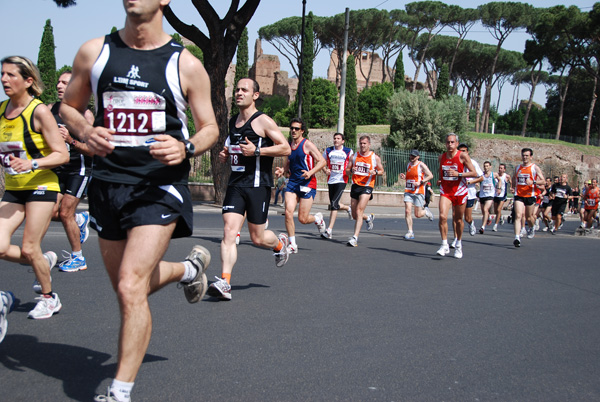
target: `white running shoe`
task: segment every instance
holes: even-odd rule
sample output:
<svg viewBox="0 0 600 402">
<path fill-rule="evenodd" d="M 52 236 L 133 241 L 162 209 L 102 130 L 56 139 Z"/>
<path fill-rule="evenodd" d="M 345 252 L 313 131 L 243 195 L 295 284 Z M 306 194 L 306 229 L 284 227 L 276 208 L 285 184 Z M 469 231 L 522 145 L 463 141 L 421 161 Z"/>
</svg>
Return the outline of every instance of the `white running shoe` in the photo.
<svg viewBox="0 0 600 402">
<path fill-rule="evenodd" d="M 43 254 L 47 261 L 48 261 L 49 267 L 50 273 L 56 264 L 58 259 L 57 254 L 52 251 L 49 251 Z M 35 279 L 33 285 L 33 289 L 35 293 L 39 294 L 43 293 L 42 292 L 41 284 L 40 284 L 37 279 Z M 50 279 L 52 283 L 52 276 Z"/>
<path fill-rule="evenodd" d="M 241 233 L 239 231 L 236 236 L 235 242 L 237 246 L 238 244 L 239 246 L 240 240 Z"/>
<path fill-rule="evenodd" d="M 98 394 L 94 396 L 94 402 L 122 402 L 114 395 L 109 386 L 105 395 L 103 394 Z"/>
<path fill-rule="evenodd" d="M 0 344 L 5 337 L 7 330 L 8 323 L 7 320 L 7 315 L 13 310 L 14 306 L 14 296 L 12 292 L 0 291 Z"/>
<path fill-rule="evenodd" d="M 368 215 L 368 219 L 366 221 L 367 227 L 367 231 L 371 231 L 373 229 L 374 223 L 374 213 L 373 215 L 372 213 Z"/>
<path fill-rule="evenodd" d="M 327 228 L 325 232 L 321 234 L 321 237 L 327 239 L 332 239 L 332 230 L 331 228 Z"/>
<path fill-rule="evenodd" d="M 297 254 L 298 252 L 298 248 L 297 244 L 292 244 L 290 243 L 287 248 L 289 254 Z"/>
<path fill-rule="evenodd" d="M 513 245 L 518 248 L 519 247 L 521 246 L 521 243 L 519 238 L 515 238 L 513 242 Z"/>
<path fill-rule="evenodd" d="M 525 227 L 522 227 L 521 231 L 520 232 L 520 237 L 525 237 L 527 233 L 527 231 Z"/>
<path fill-rule="evenodd" d="M 449 247 L 453 249 L 455 249 L 457 242 L 457 238 L 454 238 L 454 239 Z"/>
<path fill-rule="evenodd" d="M 60 300 L 57 294 L 53 292 L 52 297 L 45 297 L 43 295 L 35 299 L 39 300 L 34 309 L 29 312 L 28 317 L 34 319 L 46 319 L 52 317 L 52 315 L 58 313 L 62 307 Z"/>
<path fill-rule="evenodd" d="M 349 209 L 347 211 L 348 216 L 349 220 L 350 220 L 354 219 L 352 217 L 352 211 L 350 206 Z"/>
<path fill-rule="evenodd" d="M 354 236 L 353 236 L 349 238 L 347 242 L 347 245 L 353 247 L 357 247 L 357 238 Z"/>
<path fill-rule="evenodd" d="M 443 256 L 447 255 L 449 252 L 449 247 L 447 244 L 443 244 L 438 250 L 437 253 L 438 255 Z"/>
<path fill-rule="evenodd" d="M 434 219 L 434 217 L 432 213 L 428 207 L 426 207 L 424 208 L 426 217 L 430 220 L 428 221 L 433 221 Z"/>
<path fill-rule="evenodd" d="M 415 238 L 414 233 L 415 232 L 410 231 L 406 233 L 404 237 L 407 240 L 411 240 Z"/>
<path fill-rule="evenodd" d="M 223 300 L 232 300 L 231 291 L 231 287 L 229 283 L 225 279 L 215 276 L 216 281 L 210 284 L 208 288 L 207 294 L 212 297 L 214 297 Z"/>
<path fill-rule="evenodd" d="M 505 221 L 504 217 L 501 216 L 500 221 L 500 225 L 504 225 Z"/>
<path fill-rule="evenodd" d="M 320 234 L 322 235 L 324 234 L 326 230 L 326 226 L 324 222 L 323 216 L 321 212 L 319 212 L 314 215 L 315 219 L 315 225 L 316 225 L 318 229 Z"/>
<path fill-rule="evenodd" d="M 494 224 L 492 230 L 493 232 L 497 232 L 498 228 L 498 224 Z"/>
<path fill-rule="evenodd" d="M 455 246 L 454 258 L 461 259 L 463 256 L 462 247 L 461 245 L 456 247 Z"/>
<path fill-rule="evenodd" d="M 467 225 L 469 225 L 469 233 L 471 236 L 475 236 L 476 232 L 476 228 L 474 222 Z"/>
<path fill-rule="evenodd" d="M 539 230 L 539 226 L 540 220 L 538 217 L 535 222 L 534 227 L 535 231 L 538 231 Z"/>
<path fill-rule="evenodd" d="M 289 258 L 290 252 L 288 248 L 289 244 L 289 240 L 288 236 L 284 233 L 280 233 L 277 238 L 284 244 L 279 252 L 274 252 L 275 260 L 277 267 L 283 267 L 287 262 Z"/>
<path fill-rule="evenodd" d="M 535 225 L 533 228 L 529 228 L 527 231 L 527 238 L 530 239 L 534 238 L 535 234 Z"/>
<path fill-rule="evenodd" d="M 205 273 L 211 261 L 211 254 L 206 248 L 200 245 L 195 245 L 186 258 L 197 270 L 196 277 L 188 283 L 182 283 L 182 285 L 186 299 L 190 303 L 195 303 L 203 298 L 207 290 L 207 279 Z"/>
</svg>

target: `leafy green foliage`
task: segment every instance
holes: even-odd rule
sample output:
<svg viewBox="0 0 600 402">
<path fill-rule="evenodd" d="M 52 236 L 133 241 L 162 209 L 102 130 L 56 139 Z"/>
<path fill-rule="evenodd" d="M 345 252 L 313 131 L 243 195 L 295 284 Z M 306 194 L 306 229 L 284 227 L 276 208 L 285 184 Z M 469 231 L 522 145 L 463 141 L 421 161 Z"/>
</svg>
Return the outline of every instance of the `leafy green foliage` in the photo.
<svg viewBox="0 0 600 402">
<path fill-rule="evenodd" d="M 358 96 L 358 124 L 364 125 L 369 124 L 386 124 L 389 122 L 388 117 L 388 111 L 389 101 L 394 92 L 393 83 L 387 82 L 385 83 L 377 83 L 368 88 L 363 89 Z"/>
<path fill-rule="evenodd" d="M 45 90 L 40 96 L 40 100 L 45 103 L 52 103 L 58 101 L 56 86 L 57 82 L 56 69 L 55 48 L 53 30 L 50 19 L 46 20 L 38 55 L 37 66 L 40 72 L 41 78 L 44 84 Z"/>
<path fill-rule="evenodd" d="M 281 111 L 288 107 L 288 103 L 285 97 L 278 95 L 273 95 L 273 96 L 265 98 L 261 104 L 257 108 L 261 111 L 270 116 L 274 116 Z"/>
<path fill-rule="evenodd" d="M 445 137 L 447 133 L 452 132 L 460 135 L 461 142 L 470 142 L 464 134 L 467 128 L 466 115 L 466 102 L 459 96 L 452 96 L 440 101 L 431 100 L 423 90 L 413 93 L 406 91 L 396 91 L 390 100 L 390 135 L 388 139 L 388 145 L 392 147 L 407 149 L 415 148 L 423 151 L 436 152 L 441 152 L 445 150 Z"/>
<path fill-rule="evenodd" d="M 338 108 L 337 106 L 338 94 L 335 84 L 323 78 L 316 78 L 312 84 L 312 111 L 311 113 L 313 128 L 325 128 L 332 127 L 336 124 Z"/>
</svg>

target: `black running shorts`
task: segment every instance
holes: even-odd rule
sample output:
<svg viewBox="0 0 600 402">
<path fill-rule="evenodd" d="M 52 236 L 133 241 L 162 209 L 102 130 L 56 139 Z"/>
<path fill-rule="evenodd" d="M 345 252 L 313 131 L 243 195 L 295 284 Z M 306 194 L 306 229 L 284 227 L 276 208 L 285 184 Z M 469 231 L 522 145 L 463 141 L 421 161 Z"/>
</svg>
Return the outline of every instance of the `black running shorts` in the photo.
<svg viewBox="0 0 600 402">
<path fill-rule="evenodd" d="M 137 226 L 154 225 L 165 225 L 174 221 L 178 221 L 171 238 L 177 238 L 191 236 L 193 229 L 193 211 L 190 192 L 186 185 L 169 185 L 159 186 L 133 185 L 107 182 L 94 178 L 90 183 L 88 191 L 90 218 L 90 226 L 97 231 L 99 237 L 108 240 L 123 240 L 127 238 L 127 230 Z"/>
<path fill-rule="evenodd" d="M 81 199 L 86 193 L 87 186 L 89 182 L 90 177 L 88 176 L 76 174 L 69 172 L 61 172 L 58 174 L 60 189 L 62 194 L 67 194 L 75 197 Z"/>
<path fill-rule="evenodd" d="M 260 187 L 241 187 L 229 186 L 223 202 L 222 213 L 237 213 L 241 215 L 247 214 L 247 218 L 248 222 L 258 225 L 266 223 L 268 212 L 269 204 L 271 197 L 271 188 L 266 186 Z"/>
<path fill-rule="evenodd" d="M 342 196 L 346 186 L 346 183 L 335 183 L 333 184 L 328 184 L 329 192 L 329 196 L 330 204 L 328 208 L 330 210 L 339 210 L 340 206 L 339 202 Z"/>
<path fill-rule="evenodd" d="M 356 184 L 352 184 L 350 195 L 352 199 L 360 200 L 359 199 L 362 194 L 364 194 L 370 195 L 369 201 L 373 199 L 373 188 L 368 186 L 360 186 Z"/>
</svg>

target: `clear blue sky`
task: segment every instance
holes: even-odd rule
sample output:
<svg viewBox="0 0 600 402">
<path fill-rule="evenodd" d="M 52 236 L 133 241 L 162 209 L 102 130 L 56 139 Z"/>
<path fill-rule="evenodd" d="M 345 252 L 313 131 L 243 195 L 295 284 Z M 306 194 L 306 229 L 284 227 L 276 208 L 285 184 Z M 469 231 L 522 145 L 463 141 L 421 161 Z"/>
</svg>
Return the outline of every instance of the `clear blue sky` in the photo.
<svg viewBox="0 0 600 402">
<path fill-rule="evenodd" d="M 58 8 L 52 0 L 2 0 L 2 10 L 3 19 L 0 28 L 1 47 L 0 57 L 15 55 L 26 56 L 36 62 L 45 20 L 51 19 L 55 37 L 57 68 L 66 65 L 71 65 L 78 48 L 86 40 L 109 33 L 113 25 L 120 29 L 124 24 L 125 14 L 120 0 L 78 0 L 77 6 L 64 9 Z M 252 63 L 255 42 L 259 28 L 290 16 L 302 14 L 302 0 L 262 0 L 254 16 L 248 25 L 250 59 Z M 353 9 L 377 8 L 390 10 L 403 8 L 410 1 L 390 0 L 318 0 L 306 0 L 306 13 L 310 11 L 319 16 L 329 16 L 345 12 L 346 7 Z M 184 22 L 204 28 L 202 19 L 193 6 L 191 0 L 172 0 L 171 5 L 174 11 Z M 567 1 L 541 0 L 527 1 L 535 7 L 548 7 L 559 4 L 579 6 L 583 11 L 589 11 L 595 2 L 591 0 Z M 529 37 L 524 31 L 513 33 L 504 47 L 509 50 L 523 51 L 525 42 Z M 494 43 L 493 39 L 483 27 L 474 27 L 466 39 L 489 43 Z M 322 51 L 315 64 L 314 71 L 315 76 L 325 77 L 329 59 L 328 51 Z M 500 105 L 501 114 L 510 108 L 514 90 L 507 85 L 503 90 Z M 448 4 L 457 4 L 465 8 L 474 8 L 487 2 L 472 0 L 444 1 Z M 212 4 L 222 17 L 231 2 L 224 0 L 213 0 Z M 535 99 L 538 103 L 545 104 L 545 88 L 538 88 Z M 406 74 L 410 76 L 414 75 L 414 68 L 406 55 L 404 56 Z M 263 43 L 263 51 L 268 54 L 278 54 L 276 50 L 267 43 Z M 280 57 L 282 69 L 292 73 L 291 69 L 284 58 Z M 520 99 L 529 97 L 528 89 L 522 88 L 519 95 Z M 165 22 L 165 30 L 169 33 L 176 32 Z M 0 99 L 6 99 L 4 93 L 0 91 Z M 451 35 L 453 31 L 449 30 L 443 34 Z M 497 93 L 493 98 L 494 103 L 497 98 Z"/>
</svg>

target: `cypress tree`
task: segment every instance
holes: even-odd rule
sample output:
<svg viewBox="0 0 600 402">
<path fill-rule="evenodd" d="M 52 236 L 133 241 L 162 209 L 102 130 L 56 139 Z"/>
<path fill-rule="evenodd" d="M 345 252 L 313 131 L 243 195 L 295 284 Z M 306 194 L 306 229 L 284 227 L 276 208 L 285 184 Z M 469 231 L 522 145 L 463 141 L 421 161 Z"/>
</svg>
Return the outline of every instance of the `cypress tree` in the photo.
<svg viewBox="0 0 600 402">
<path fill-rule="evenodd" d="M 357 143 L 356 134 L 356 130 L 358 118 L 358 95 L 356 73 L 356 65 L 353 55 L 349 55 L 347 59 L 346 79 L 345 98 L 344 123 L 344 133 L 350 143 L 355 144 Z"/>
<path fill-rule="evenodd" d="M 248 32 L 247 28 L 244 28 L 237 47 L 236 64 L 236 68 L 234 81 L 233 86 L 233 94 L 232 98 L 231 115 L 239 114 L 239 109 L 235 102 L 235 89 L 239 80 L 248 77 Z"/>
<path fill-rule="evenodd" d="M 449 93 L 449 68 L 447 64 L 443 64 L 441 70 L 439 74 L 436 92 L 435 95 L 435 100 L 439 100 L 443 99 L 447 97 Z"/>
<path fill-rule="evenodd" d="M 45 90 L 40 96 L 40 100 L 45 103 L 52 103 L 58 101 L 56 86 L 57 83 L 56 70 L 55 47 L 54 42 L 53 30 L 50 19 L 46 20 L 38 55 L 37 66 L 40 72 L 41 78 L 44 84 Z"/>
<path fill-rule="evenodd" d="M 302 118 L 306 123 L 307 127 L 311 127 L 311 116 L 312 94 L 313 65 L 314 63 L 314 28 L 313 13 L 309 12 L 306 21 L 304 40 L 304 45 L 303 62 L 304 64 L 302 80 Z"/>
<path fill-rule="evenodd" d="M 404 80 L 405 75 L 402 52 L 399 52 L 395 65 L 394 84 L 394 89 L 396 90 L 401 89 L 405 89 L 405 78 Z"/>
</svg>

